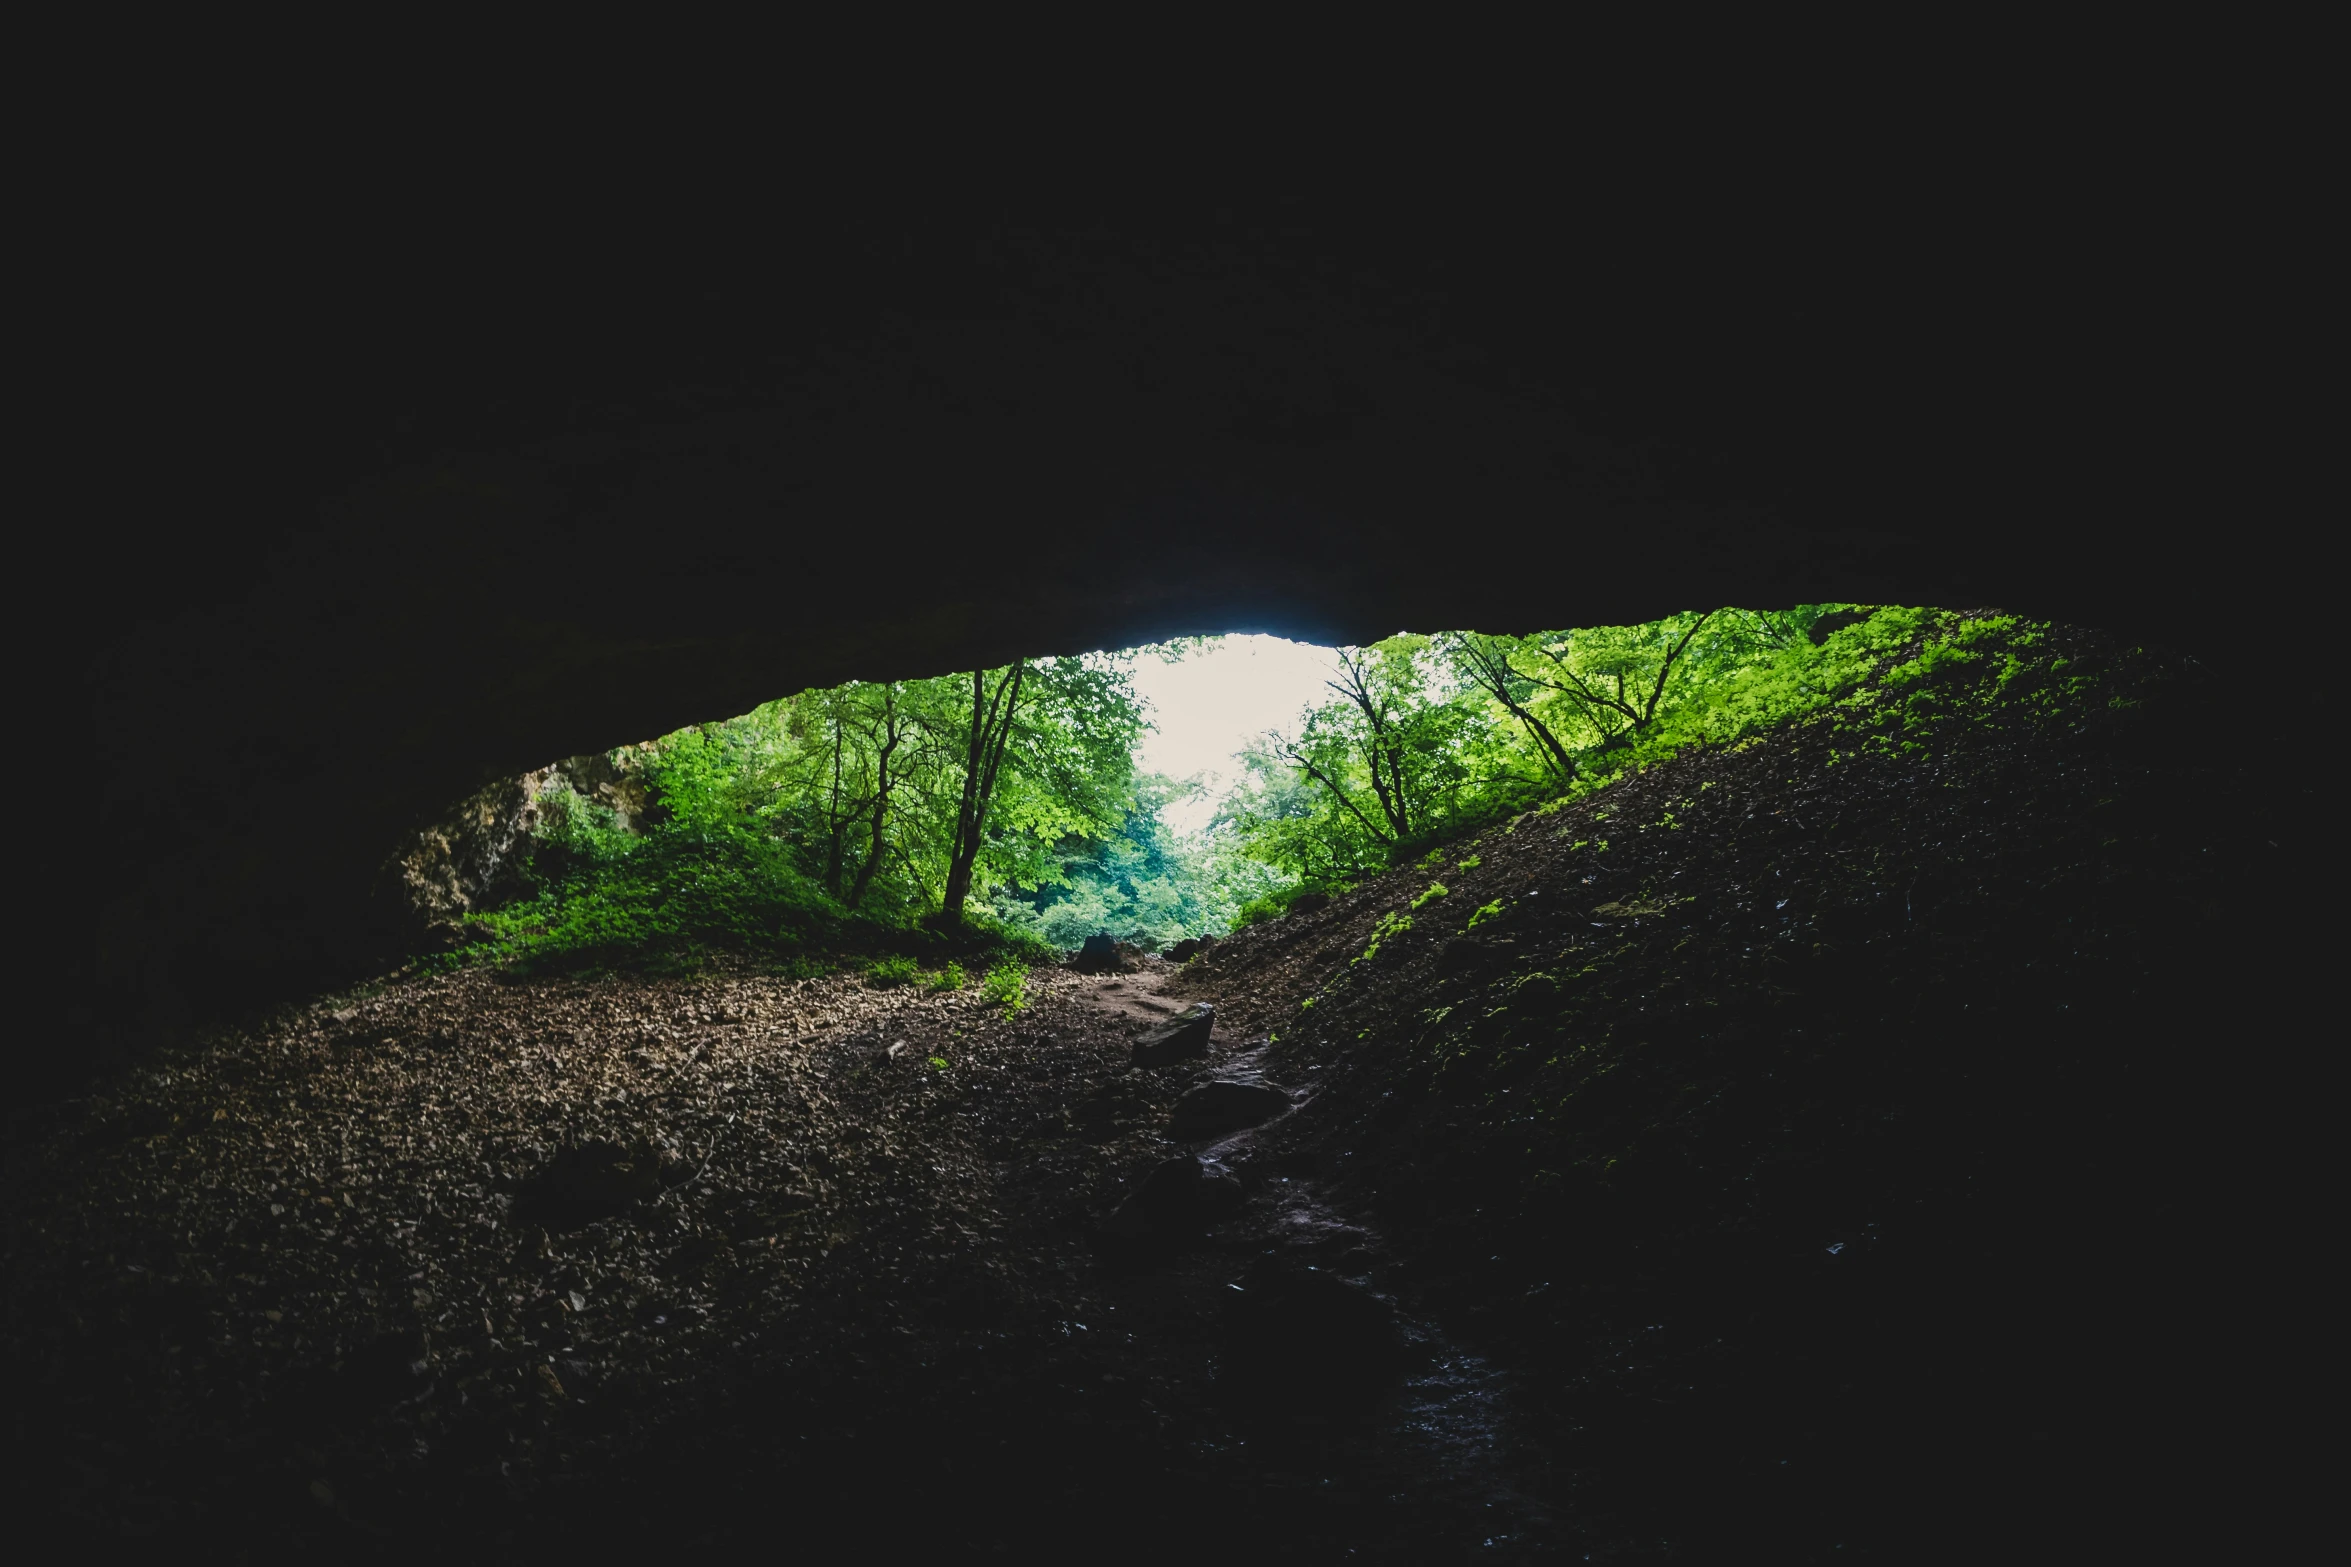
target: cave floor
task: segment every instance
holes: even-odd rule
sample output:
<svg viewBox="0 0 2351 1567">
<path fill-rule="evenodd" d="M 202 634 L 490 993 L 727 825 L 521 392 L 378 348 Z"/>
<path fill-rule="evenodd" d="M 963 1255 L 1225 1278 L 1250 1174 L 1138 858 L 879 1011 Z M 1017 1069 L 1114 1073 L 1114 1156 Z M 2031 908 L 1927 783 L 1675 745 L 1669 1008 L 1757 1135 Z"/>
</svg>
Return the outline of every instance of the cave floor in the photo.
<svg viewBox="0 0 2351 1567">
<path fill-rule="evenodd" d="M 1332 1213 L 1258 1132 L 1180 1145 L 1168 1136 L 1169 1107 L 1204 1077 L 1245 1075 L 1263 1041 L 1220 1026 L 1208 1057 L 1148 1070 L 1129 1065 L 1130 1035 L 1183 1004 L 1157 995 L 1169 972 L 1154 959 L 1121 976 L 1039 971 L 1015 1017 L 966 992 L 874 988 L 848 974 L 793 981 L 745 964 L 689 979 L 520 979 L 472 970 L 326 1001 L 162 1062 L 14 1146 L 10 1333 L 42 1441 L 29 1486 L 96 1535 L 169 1537 L 228 1553 L 362 1552 L 424 1535 L 553 1548 L 627 1533 L 717 1544 L 791 1516 L 839 1521 L 854 1537 L 1016 1551 L 1116 1527 L 1416 1557 L 1537 1548 L 1549 1524 L 1508 1436 L 1502 1376 L 1425 1324 L 1405 1321 L 1406 1363 L 1332 1398 L 1221 1367 L 1222 1323 L 1268 1265 L 1343 1270 L 1360 1290 L 1383 1254 L 1377 1233 Z M 1204 1152 L 1246 1177 L 1246 1204 L 1179 1245 L 1120 1246 L 1101 1229 L 1142 1174 L 1177 1151 Z M 1238 994 L 1244 1020 L 1272 1003 Z"/>
</svg>

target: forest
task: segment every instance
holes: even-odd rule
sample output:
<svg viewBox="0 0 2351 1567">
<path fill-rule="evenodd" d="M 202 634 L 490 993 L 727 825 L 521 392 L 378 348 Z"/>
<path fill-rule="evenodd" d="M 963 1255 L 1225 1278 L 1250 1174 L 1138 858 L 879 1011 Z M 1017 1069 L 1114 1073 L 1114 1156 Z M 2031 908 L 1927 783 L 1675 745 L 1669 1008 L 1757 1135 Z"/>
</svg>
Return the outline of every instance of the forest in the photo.
<svg viewBox="0 0 2351 1567">
<path fill-rule="evenodd" d="M 1326 698 L 1248 744 L 1205 829 L 1179 833 L 1165 811 L 1209 784 L 1138 771 L 1135 746 L 1152 720 L 1133 680 L 1138 660 L 1193 657 L 1210 639 L 796 693 L 736 718 L 671 733 L 635 755 L 653 806 L 632 821 L 558 781 L 544 793 L 518 896 L 469 920 L 466 944 L 429 965 L 501 960 L 548 969 L 687 968 L 722 950 L 813 973 L 847 958 L 906 975 L 974 955 L 1016 964 L 1052 961 L 1098 933 L 1153 951 L 1278 915 L 1307 892 L 1332 894 L 1496 820 L 1570 801 L 1693 745 L 1727 745 L 1768 725 L 1851 700 L 1887 652 L 1921 638 L 1931 662 L 1961 623 L 1921 609 L 1809 605 L 1782 611 L 1691 610 L 1643 625 L 1500 634 L 1410 634 L 1332 651 Z"/>
</svg>

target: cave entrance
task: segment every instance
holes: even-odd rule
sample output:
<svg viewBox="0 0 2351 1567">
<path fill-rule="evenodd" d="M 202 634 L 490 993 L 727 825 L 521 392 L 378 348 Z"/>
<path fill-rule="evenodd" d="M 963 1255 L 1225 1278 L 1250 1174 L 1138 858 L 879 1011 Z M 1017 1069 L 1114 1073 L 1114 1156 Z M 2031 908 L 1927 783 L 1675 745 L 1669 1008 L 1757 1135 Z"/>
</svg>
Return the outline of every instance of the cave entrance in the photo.
<svg viewBox="0 0 2351 1567">
<path fill-rule="evenodd" d="M 1259 634 L 1199 637 L 908 679 L 848 682 L 762 703 L 747 713 L 503 779 L 419 839 L 402 862 L 412 902 L 433 924 L 431 968 L 491 961 L 534 970 L 691 969 L 725 952 L 807 973 L 851 961 L 890 975 L 966 974 L 971 962 L 1045 964 L 1085 951 L 1183 955 L 1311 897 L 1328 897 L 1488 825 L 1589 792 L 1626 770 L 1774 718 L 1841 668 L 1916 633 L 1918 614 L 1815 605 L 1771 613 L 1732 607 L 1684 612 L 1642 625 L 1499 634 L 1408 632 L 1362 646 L 1323 646 Z"/>
</svg>

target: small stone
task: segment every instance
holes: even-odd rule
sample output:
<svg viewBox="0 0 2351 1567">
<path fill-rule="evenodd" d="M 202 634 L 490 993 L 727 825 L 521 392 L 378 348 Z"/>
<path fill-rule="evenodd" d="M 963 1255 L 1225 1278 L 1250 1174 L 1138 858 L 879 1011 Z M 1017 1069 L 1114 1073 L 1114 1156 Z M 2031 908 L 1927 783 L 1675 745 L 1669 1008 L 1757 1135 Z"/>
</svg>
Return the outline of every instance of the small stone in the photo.
<svg viewBox="0 0 2351 1567">
<path fill-rule="evenodd" d="M 1137 1066 L 1157 1066 L 1207 1054 L 1214 1020 L 1215 1007 L 1208 1003 L 1199 1003 L 1167 1022 L 1153 1026 L 1136 1037 L 1132 1051 L 1132 1063 Z"/>
</svg>

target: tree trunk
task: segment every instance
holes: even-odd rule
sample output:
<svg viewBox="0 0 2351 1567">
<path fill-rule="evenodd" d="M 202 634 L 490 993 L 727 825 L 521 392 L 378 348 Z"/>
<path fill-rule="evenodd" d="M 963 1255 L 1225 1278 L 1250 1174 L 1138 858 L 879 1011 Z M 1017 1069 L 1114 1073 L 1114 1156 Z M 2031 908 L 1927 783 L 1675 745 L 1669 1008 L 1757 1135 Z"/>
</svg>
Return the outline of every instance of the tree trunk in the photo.
<svg viewBox="0 0 2351 1567">
<path fill-rule="evenodd" d="M 885 833 L 892 781 L 890 771 L 891 758 L 901 739 L 896 723 L 893 685 L 885 688 L 884 737 L 876 758 L 876 790 L 870 812 L 869 847 L 847 898 L 847 907 L 854 910 L 858 907 L 882 861 L 885 845 Z"/>
<path fill-rule="evenodd" d="M 1515 717 L 1540 746 L 1546 761 L 1560 776 L 1564 783 L 1576 777 L 1575 765 L 1567 750 L 1546 723 L 1517 700 L 1510 688 L 1511 678 L 1530 679 L 1515 670 L 1506 651 L 1498 652 L 1490 645 L 1481 645 L 1466 634 L 1456 642 L 1469 661 L 1471 676 Z"/>
<path fill-rule="evenodd" d="M 974 671 L 973 707 L 965 776 L 958 810 L 955 841 L 942 897 L 941 922 L 951 925 L 960 921 L 970 894 L 977 858 L 985 843 L 985 821 L 1007 745 L 1026 660 L 1016 662 L 991 694 L 987 688 L 985 671 Z"/>
<path fill-rule="evenodd" d="M 1360 660 L 1341 650 L 1340 663 L 1347 676 L 1347 684 L 1330 683 L 1357 707 L 1366 721 L 1368 735 L 1363 745 L 1364 759 L 1373 790 L 1396 841 L 1410 837 L 1409 812 L 1401 766 L 1401 746 L 1391 738 L 1385 705 L 1375 698 Z M 1383 777 L 1382 760 L 1388 763 L 1388 773 Z"/>
<path fill-rule="evenodd" d="M 829 837 L 824 884 L 828 895 L 840 897 L 845 845 L 844 841 L 848 818 L 841 808 L 843 759 L 845 740 L 842 724 L 836 712 L 833 718 L 833 771 L 830 796 L 826 809 Z"/>
</svg>

